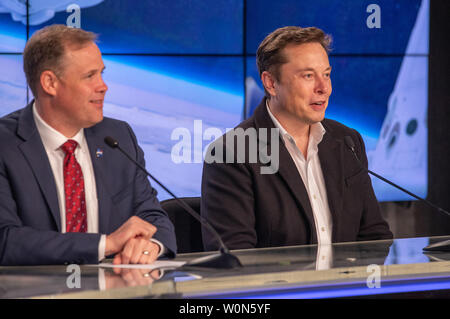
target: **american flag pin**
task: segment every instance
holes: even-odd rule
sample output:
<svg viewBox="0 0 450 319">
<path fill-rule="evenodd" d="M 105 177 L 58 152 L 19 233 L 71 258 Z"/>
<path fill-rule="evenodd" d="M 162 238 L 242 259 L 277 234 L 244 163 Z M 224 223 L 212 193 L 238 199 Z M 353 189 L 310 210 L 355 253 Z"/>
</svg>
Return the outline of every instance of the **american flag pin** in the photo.
<svg viewBox="0 0 450 319">
<path fill-rule="evenodd" d="M 99 148 L 96 150 L 96 156 L 97 158 L 101 158 L 103 155 L 103 150 Z"/>
</svg>

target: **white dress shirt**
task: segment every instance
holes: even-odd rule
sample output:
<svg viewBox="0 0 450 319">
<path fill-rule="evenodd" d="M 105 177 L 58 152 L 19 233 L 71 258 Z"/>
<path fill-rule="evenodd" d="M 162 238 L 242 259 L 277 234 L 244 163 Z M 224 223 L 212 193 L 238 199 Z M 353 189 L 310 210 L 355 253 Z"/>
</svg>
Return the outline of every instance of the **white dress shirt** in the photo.
<svg viewBox="0 0 450 319">
<path fill-rule="evenodd" d="M 60 212 L 61 228 L 62 233 L 66 233 L 66 214 L 63 169 L 63 161 L 66 153 L 60 147 L 69 139 L 51 127 L 41 118 L 36 109 L 35 105 L 33 105 L 33 113 L 37 129 L 40 135 L 51 166 L 57 190 L 57 194 Z M 81 167 L 85 186 L 85 193 L 88 233 L 99 233 L 98 220 L 98 204 L 95 177 L 91 159 L 83 128 L 71 139 L 76 141 L 78 145 L 74 153 L 76 159 Z M 103 234 L 100 239 L 98 252 L 100 261 L 105 258 L 106 235 Z"/>
<path fill-rule="evenodd" d="M 326 131 L 322 124 L 319 122 L 310 126 L 310 132 L 306 159 L 297 146 L 294 139 L 283 127 L 271 112 L 266 100 L 267 110 L 275 126 L 279 128 L 282 139 L 286 147 L 298 170 L 307 191 L 313 213 L 318 242 L 318 252 L 316 266 L 317 269 L 327 269 L 331 261 L 332 225 L 332 220 L 327 195 L 325 183 L 318 154 L 318 145 L 321 141 Z"/>
<path fill-rule="evenodd" d="M 43 142 L 44 147 L 48 157 L 55 181 L 56 186 L 60 212 L 61 228 L 62 233 L 66 233 L 66 218 L 65 199 L 63 170 L 63 161 L 66 153 L 60 147 L 69 139 L 51 127 L 41 118 L 36 109 L 35 104 L 33 104 L 33 113 L 36 126 Z M 85 196 L 86 204 L 88 233 L 99 233 L 98 220 L 98 202 L 95 177 L 92 162 L 83 128 L 71 139 L 76 141 L 78 145 L 74 153 L 76 158 L 80 165 L 82 170 L 85 186 Z M 105 259 L 106 239 L 106 235 L 102 233 L 98 250 L 99 261 Z M 151 241 L 157 244 L 160 248 L 158 257 L 166 252 L 165 246 L 158 240 L 151 238 Z"/>
</svg>

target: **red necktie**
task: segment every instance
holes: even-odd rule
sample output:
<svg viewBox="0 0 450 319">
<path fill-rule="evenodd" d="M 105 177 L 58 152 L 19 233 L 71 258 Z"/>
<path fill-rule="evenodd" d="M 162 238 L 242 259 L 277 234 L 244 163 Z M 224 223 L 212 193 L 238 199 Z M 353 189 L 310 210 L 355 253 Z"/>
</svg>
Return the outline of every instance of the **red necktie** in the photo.
<svg viewBox="0 0 450 319">
<path fill-rule="evenodd" d="M 78 144 L 73 140 L 69 140 L 60 147 L 66 154 L 64 159 L 63 166 L 66 215 L 66 232 L 87 232 L 87 219 L 85 199 L 84 181 L 81 167 L 77 161 L 74 154 L 76 148 Z"/>
</svg>

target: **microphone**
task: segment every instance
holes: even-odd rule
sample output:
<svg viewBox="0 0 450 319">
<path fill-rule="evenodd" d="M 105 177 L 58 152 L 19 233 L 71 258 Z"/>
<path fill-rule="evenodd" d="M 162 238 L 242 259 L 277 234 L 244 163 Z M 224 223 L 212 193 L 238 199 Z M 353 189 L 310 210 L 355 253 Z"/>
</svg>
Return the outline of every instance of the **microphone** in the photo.
<svg viewBox="0 0 450 319">
<path fill-rule="evenodd" d="M 195 259 L 186 263 L 183 267 L 192 267 L 213 268 L 228 269 L 242 267 L 240 260 L 235 256 L 231 254 L 218 233 L 205 218 L 196 212 L 188 205 L 174 194 L 153 176 L 140 164 L 119 146 L 119 142 L 112 137 L 108 136 L 104 138 L 104 142 L 113 149 L 116 148 L 121 152 L 132 162 L 148 176 L 153 180 L 175 199 L 177 204 L 181 206 L 187 212 L 204 226 L 217 238 L 220 245 L 219 253 Z"/>
<path fill-rule="evenodd" d="M 355 145 L 353 139 L 349 136 L 345 136 L 344 139 L 346 145 L 351 151 L 362 168 L 372 175 L 396 188 L 417 199 L 425 203 L 429 206 L 436 210 L 449 216 L 450 216 L 450 213 L 427 200 L 418 196 L 399 186 L 383 177 L 364 167 L 358 157 L 355 151 Z M 450 240 L 445 241 L 432 244 L 427 246 L 422 249 L 428 251 L 450 251 Z"/>
</svg>

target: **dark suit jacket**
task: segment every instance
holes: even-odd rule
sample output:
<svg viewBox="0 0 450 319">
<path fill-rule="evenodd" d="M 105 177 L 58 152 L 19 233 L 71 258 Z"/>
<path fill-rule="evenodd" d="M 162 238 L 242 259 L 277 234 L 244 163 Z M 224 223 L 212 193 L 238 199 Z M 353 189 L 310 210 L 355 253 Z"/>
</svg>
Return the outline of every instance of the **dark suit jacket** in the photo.
<svg viewBox="0 0 450 319">
<path fill-rule="evenodd" d="M 236 163 L 236 153 L 234 163 L 205 163 L 203 168 L 201 214 L 209 220 L 222 237 L 223 241 L 230 249 L 311 244 L 317 243 L 317 237 L 312 209 L 306 190 L 299 173 L 284 143 L 279 140 L 279 171 L 274 174 L 261 174 L 260 169 L 263 164 L 258 159 L 258 163 Z M 370 178 L 367 173 L 356 160 L 343 141 L 346 135 L 351 136 L 355 143 L 356 153 L 366 168 L 367 160 L 363 141 L 358 132 L 332 120 L 324 119 L 322 123 L 326 132 L 320 144 L 318 153 L 324 177 L 332 220 L 332 242 L 338 242 L 383 239 L 393 238 L 388 226 L 381 216 L 378 203 L 373 191 Z M 264 98 L 252 117 L 241 123 L 237 128 L 247 129 L 276 128 L 268 113 Z M 203 241 L 206 250 L 218 249 L 217 242 L 207 229 L 202 229 Z M 209 146 L 212 154 L 218 147 L 224 150 L 224 160 L 228 151 L 225 146 L 228 133 Z M 268 138 L 268 148 L 270 151 L 270 139 Z M 246 159 L 249 159 L 247 147 Z"/>
<path fill-rule="evenodd" d="M 131 216 L 135 215 L 155 225 L 158 229 L 154 237 L 166 246 L 169 251 L 169 256 L 174 256 L 176 249 L 176 243 L 173 226 L 166 214 L 162 209 L 156 197 L 156 192 L 151 186 L 146 176 L 121 153 L 107 146 L 103 141 L 105 136 L 114 136 L 119 142 L 122 148 L 144 166 L 144 155 L 128 123 L 107 118 L 93 127 L 84 130 L 93 165 L 96 183 L 99 211 L 99 234 L 81 233 L 61 233 L 61 224 L 56 187 L 51 167 L 40 136 L 36 128 L 30 103 L 27 107 L 0 119 L 0 265 L 9 265 L 83 263 L 98 263 L 98 247 L 101 234 L 111 234 Z M 103 150 L 103 156 L 96 157 L 97 148 Z"/>
</svg>

